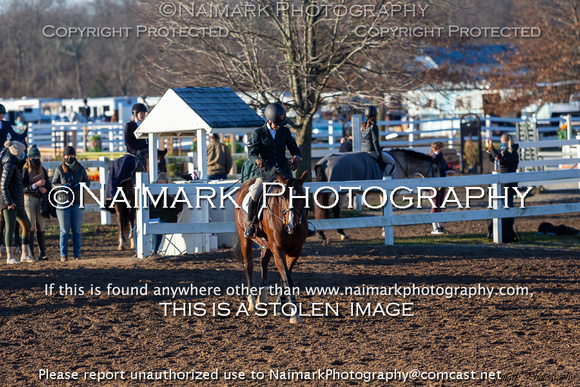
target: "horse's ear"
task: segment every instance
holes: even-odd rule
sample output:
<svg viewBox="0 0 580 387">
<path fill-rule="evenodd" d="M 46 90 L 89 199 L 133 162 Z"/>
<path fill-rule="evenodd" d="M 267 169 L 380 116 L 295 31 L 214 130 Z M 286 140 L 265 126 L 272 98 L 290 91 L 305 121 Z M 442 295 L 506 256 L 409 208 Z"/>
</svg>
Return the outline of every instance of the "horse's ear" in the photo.
<svg viewBox="0 0 580 387">
<path fill-rule="evenodd" d="M 284 179 L 279 173 L 275 171 L 274 174 L 275 172 L 276 179 L 279 183 L 284 184 L 285 184 L 285 180 Z"/>
<path fill-rule="evenodd" d="M 299 182 L 302 186 L 306 180 L 308 175 L 308 171 L 304 171 L 300 178 L 299 177 Z"/>
<path fill-rule="evenodd" d="M 167 154 L 168 150 L 169 149 L 166 149 L 162 150 L 158 150 L 158 156 L 163 156 L 163 157 Z"/>
</svg>

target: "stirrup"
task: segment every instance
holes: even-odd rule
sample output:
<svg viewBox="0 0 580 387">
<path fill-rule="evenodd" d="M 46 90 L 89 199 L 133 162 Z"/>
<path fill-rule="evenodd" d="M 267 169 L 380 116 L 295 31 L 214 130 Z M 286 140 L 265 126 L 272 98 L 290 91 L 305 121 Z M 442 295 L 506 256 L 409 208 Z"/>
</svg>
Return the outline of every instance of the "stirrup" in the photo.
<svg viewBox="0 0 580 387">
<path fill-rule="evenodd" d="M 244 235 L 245 238 L 250 238 L 255 236 L 256 232 L 255 226 L 253 223 L 249 223 L 247 227 L 246 228 Z"/>
</svg>

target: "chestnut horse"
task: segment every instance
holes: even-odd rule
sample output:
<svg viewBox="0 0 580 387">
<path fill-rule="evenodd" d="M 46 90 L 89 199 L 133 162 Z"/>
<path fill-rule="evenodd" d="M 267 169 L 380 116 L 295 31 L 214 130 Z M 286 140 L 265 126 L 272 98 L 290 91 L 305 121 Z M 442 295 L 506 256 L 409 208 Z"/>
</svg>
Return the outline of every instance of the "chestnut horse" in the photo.
<svg viewBox="0 0 580 387">
<path fill-rule="evenodd" d="M 245 272 L 249 289 L 253 288 L 254 284 L 252 279 L 253 271 L 252 242 L 256 243 L 262 247 L 261 258 L 261 279 L 260 284 L 261 290 L 259 301 L 267 304 L 267 296 L 265 287 L 268 285 L 267 268 L 270 258 L 274 256 L 275 263 L 281 276 L 281 288 L 285 295 L 292 294 L 285 300 L 295 305 L 292 309 L 293 313 L 289 316 L 291 323 L 300 323 L 300 316 L 296 313 L 296 302 L 295 297 L 292 293 L 293 283 L 291 275 L 292 269 L 300 255 L 308 233 L 307 217 L 304 198 L 295 198 L 305 195 L 303 185 L 308 173 L 304 172 L 300 179 L 290 178 L 284 178 L 276 172 L 276 179 L 269 190 L 266 184 L 263 193 L 268 192 L 267 200 L 261 200 L 260 204 L 264 206 L 262 218 L 256 228 L 256 236 L 252 238 L 245 238 L 244 234 L 247 224 L 247 214 L 242 208 L 242 203 L 250 187 L 254 183 L 255 178 L 250 179 L 243 183 L 236 195 L 235 200 L 239 207 L 235 209 L 235 221 L 238 236 L 240 240 L 235 253 L 243 258 Z M 255 310 L 256 302 L 256 296 L 248 295 L 249 311 Z M 290 202 L 290 192 L 294 196 Z M 277 299 L 281 301 L 281 294 Z"/>
</svg>

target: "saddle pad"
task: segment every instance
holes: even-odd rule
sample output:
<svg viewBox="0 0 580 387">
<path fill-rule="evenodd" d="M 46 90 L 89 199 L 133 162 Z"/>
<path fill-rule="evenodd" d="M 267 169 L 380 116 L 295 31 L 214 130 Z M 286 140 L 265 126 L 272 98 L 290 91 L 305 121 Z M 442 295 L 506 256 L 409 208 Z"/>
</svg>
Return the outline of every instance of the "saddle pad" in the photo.
<svg viewBox="0 0 580 387">
<path fill-rule="evenodd" d="M 249 189 L 242 202 L 242 207 L 243 211 L 247 214 L 248 213 L 248 209 L 249 201 L 251 197 L 251 193 L 253 192 L 254 188 L 253 184 Z M 259 210 L 258 215 L 258 219 L 261 220 L 263 215 L 263 211 L 264 209 L 262 206 Z"/>
<path fill-rule="evenodd" d="M 385 167 L 384 176 L 390 176 L 396 171 L 397 167 L 395 159 L 387 152 L 383 151 L 383 154 L 387 156 L 391 161 L 389 164 L 392 164 L 393 166 L 390 171 L 387 171 L 387 167 L 386 169 Z"/>
</svg>

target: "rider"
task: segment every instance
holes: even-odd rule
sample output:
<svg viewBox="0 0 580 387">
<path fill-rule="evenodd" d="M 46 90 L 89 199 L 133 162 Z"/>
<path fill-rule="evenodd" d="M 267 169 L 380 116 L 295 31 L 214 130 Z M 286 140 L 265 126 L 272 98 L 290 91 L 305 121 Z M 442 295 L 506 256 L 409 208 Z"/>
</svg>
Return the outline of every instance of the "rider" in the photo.
<svg viewBox="0 0 580 387">
<path fill-rule="evenodd" d="M 366 152 L 378 163 L 382 171 L 386 171 L 391 173 L 394 168 L 394 160 L 388 155 L 382 151 L 379 142 L 379 132 L 377 124 L 376 126 L 377 118 L 377 108 L 374 106 L 368 106 L 365 110 L 365 115 L 368 119 L 361 125 L 361 151 Z"/>
<path fill-rule="evenodd" d="M 249 160 L 258 167 L 260 168 L 260 174 L 251 188 L 250 187 L 251 195 L 248 207 L 248 224 L 244 236 L 247 238 L 255 236 L 256 230 L 255 224 L 258 211 L 258 201 L 261 195 L 263 188 L 262 182 L 273 182 L 275 179 L 274 168 L 281 174 L 288 177 L 292 176 L 292 171 L 296 170 L 301 158 L 301 153 L 287 126 L 286 112 L 283 106 L 278 103 L 272 103 L 267 106 L 264 113 L 267 121 L 263 126 L 255 130 L 252 135 L 249 146 Z M 289 161 L 286 157 L 285 153 L 286 147 L 293 156 Z"/>
<path fill-rule="evenodd" d="M 147 107 L 141 103 L 137 103 L 132 108 L 132 112 L 134 119 L 126 123 L 124 130 L 124 139 L 127 152 L 137 156 L 145 165 L 145 156 L 148 151 L 148 143 L 146 139 L 137 139 L 134 133 L 145 118 L 147 114 Z"/>
</svg>

